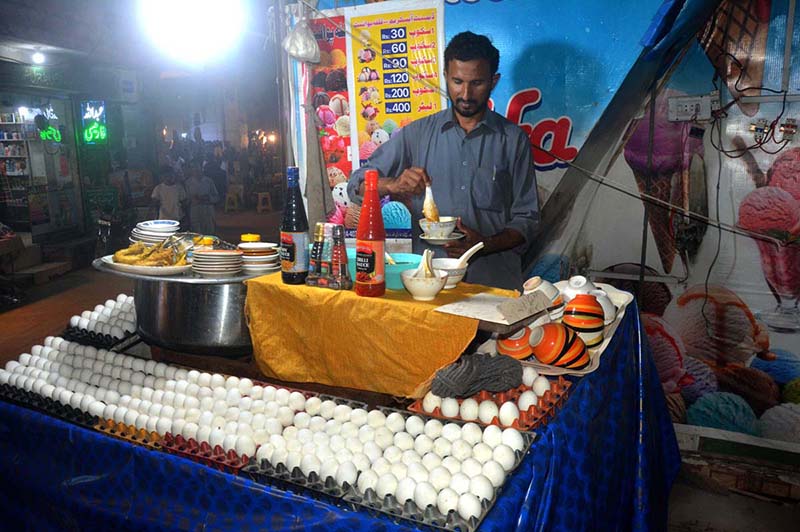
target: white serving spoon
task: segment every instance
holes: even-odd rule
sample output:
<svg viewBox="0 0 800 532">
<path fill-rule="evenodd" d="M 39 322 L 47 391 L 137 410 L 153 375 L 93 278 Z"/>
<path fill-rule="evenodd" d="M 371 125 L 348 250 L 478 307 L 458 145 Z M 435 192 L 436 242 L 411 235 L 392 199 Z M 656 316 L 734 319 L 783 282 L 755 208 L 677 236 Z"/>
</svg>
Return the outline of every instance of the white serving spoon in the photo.
<svg viewBox="0 0 800 532">
<path fill-rule="evenodd" d="M 458 262 L 454 268 L 466 268 L 469 259 L 476 253 L 481 250 L 484 246 L 484 242 L 478 242 L 464 253 L 460 258 L 459 256 Z"/>
</svg>

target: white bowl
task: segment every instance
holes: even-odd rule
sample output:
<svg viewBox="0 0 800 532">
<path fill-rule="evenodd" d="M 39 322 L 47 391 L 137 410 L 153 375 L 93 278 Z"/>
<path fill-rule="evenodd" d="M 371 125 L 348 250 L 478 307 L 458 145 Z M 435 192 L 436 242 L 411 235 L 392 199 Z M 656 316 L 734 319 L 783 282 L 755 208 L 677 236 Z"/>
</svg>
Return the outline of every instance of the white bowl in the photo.
<svg viewBox="0 0 800 532">
<path fill-rule="evenodd" d="M 457 258 L 437 258 L 432 261 L 433 268 L 447 272 L 448 276 L 444 289 L 451 289 L 456 287 L 458 283 L 462 280 L 467 270 L 467 267 L 460 268 L 456 267 L 459 261 Z"/>
<path fill-rule="evenodd" d="M 448 278 L 447 272 L 440 270 L 434 269 L 434 273 L 436 277 L 430 278 L 413 276 L 416 271 L 415 269 L 401 272 L 401 279 L 403 284 L 407 291 L 411 293 L 413 299 L 421 301 L 428 301 L 433 300 L 438 293 L 444 288 Z"/>
<path fill-rule="evenodd" d="M 577 275 L 570 278 L 566 286 L 562 291 L 565 302 L 568 302 L 579 294 L 588 294 L 592 291 L 597 289 L 593 283 L 585 277 L 580 275 Z"/>
<path fill-rule="evenodd" d="M 430 238 L 441 239 L 449 237 L 456 227 L 457 218 L 450 216 L 440 217 L 440 222 L 430 222 L 424 218 L 419 220 L 419 225 L 424 235 Z"/>
</svg>

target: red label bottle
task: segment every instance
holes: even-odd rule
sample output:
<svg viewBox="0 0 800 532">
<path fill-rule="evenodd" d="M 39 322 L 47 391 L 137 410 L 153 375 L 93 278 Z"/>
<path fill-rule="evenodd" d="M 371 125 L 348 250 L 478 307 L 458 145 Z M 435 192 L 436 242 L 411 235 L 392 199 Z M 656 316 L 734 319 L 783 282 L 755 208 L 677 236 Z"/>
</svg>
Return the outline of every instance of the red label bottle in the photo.
<svg viewBox="0 0 800 532">
<path fill-rule="evenodd" d="M 360 214 L 356 237 L 356 268 L 355 291 L 357 295 L 368 297 L 379 297 L 385 294 L 385 270 L 384 266 L 385 244 L 385 232 L 377 186 L 378 182 L 378 174 L 376 170 L 367 170 L 365 176 L 365 188 L 364 199 Z"/>
</svg>

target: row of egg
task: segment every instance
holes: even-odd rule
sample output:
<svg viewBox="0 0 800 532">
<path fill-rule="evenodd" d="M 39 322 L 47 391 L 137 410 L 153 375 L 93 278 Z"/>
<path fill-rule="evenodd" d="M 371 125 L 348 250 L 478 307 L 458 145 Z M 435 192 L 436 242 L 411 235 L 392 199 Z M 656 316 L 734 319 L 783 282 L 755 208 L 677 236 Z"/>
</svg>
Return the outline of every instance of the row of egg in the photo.
<svg viewBox="0 0 800 532">
<path fill-rule="evenodd" d="M 80 316 L 76 315 L 72 316 L 69 322 L 70 326 L 101 334 L 109 335 L 115 338 L 123 338 L 127 334 L 135 332 L 136 328 L 136 317 L 133 297 L 120 293 L 115 300 L 108 299 L 104 304 L 95 306 L 93 311 L 87 310 L 82 312 Z"/>
<path fill-rule="evenodd" d="M 530 407 L 538 404 L 538 398 L 550 389 L 550 382 L 545 376 L 540 376 L 534 368 L 527 367 L 523 368 L 523 384 L 531 388 L 522 393 L 516 401 L 507 401 L 498 407 L 496 402 L 489 399 L 479 402 L 472 398 L 468 398 L 459 403 L 457 399 L 441 397 L 429 391 L 424 397 L 422 403 L 423 410 L 427 413 L 433 413 L 435 409 L 439 408 L 442 416 L 452 418 L 459 418 L 466 421 L 473 421 L 478 420 L 482 423 L 491 424 L 496 417 L 502 426 L 510 427 L 520 418 L 520 412 L 527 411 Z"/>
<path fill-rule="evenodd" d="M 0 375 L 0 380 L 83 410 L 91 414 L 162 434 L 169 432 L 235 450 L 240 455 L 252 456 L 259 444 L 263 446 L 262 458 L 289 466 L 305 463 L 307 472 L 331 457 L 332 452 L 345 449 L 349 452 L 357 475 L 368 471 L 360 482 L 360 489 L 372 488 L 382 494 L 395 485 L 384 469 L 386 464 L 404 457 L 404 462 L 418 461 L 432 466 L 427 480 L 418 466 L 411 467 L 411 479 L 420 486 L 414 500 L 424 508 L 430 485 L 444 493 L 441 504 L 456 501 L 448 491 L 452 477 L 461 472 L 469 478 L 481 475 L 493 486 L 499 486 L 514 463 L 514 450 L 522 449 L 523 439 L 517 431 L 489 427 L 484 433 L 476 424 L 467 424 L 463 429 L 455 424 L 442 425 L 438 420 L 424 421 L 416 415 L 406 419 L 396 413 L 388 416 L 377 410 L 369 412 L 359 409 L 280 388 L 256 386 L 251 380 L 187 370 L 76 344 L 48 336 L 44 346 L 34 346 L 32 354 L 21 355 L 19 362 L 10 362 Z M 303 441 L 316 432 L 315 440 L 331 439 L 330 445 L 291 449 L 297 445 L 286 444 L 286 458 L 271 455 L 276 449 L 284 449 L 279 439 Z M 106 373 L 110 365 L 112 376 L 116 370 L 135 369 L 139 378 L 152 379 L 156 389 L 110 378 Z M 408 495 L 410 481 L 403 476 L 402 467 L 396 466 L 391 473 L 396 482 L 398 500 Z M 67 362 L 80 362 L 79 378 L 87 377 L 88 366 L 99 369 L 100 374 L 89 371 L 89 381 L 65 376 L 60 372 L 75 372 Z M 433 466 L 435 456 L 440 460 L 450 476 Z M 130 394 L 120 394 L 116 388 L 128 384 Z M 344 466 L 342 475 L 332 474 L 338 481 L 347 476 L 348 466 Z M 377 456 L 376 447 L 385 450 L 385 455 Z M 174 379 L 154 378 L 161 373 Z M 486 486 L 481 479 L 473 484 Z M 460 482 L 458 489 L 469 484 Z"/>
</svg>

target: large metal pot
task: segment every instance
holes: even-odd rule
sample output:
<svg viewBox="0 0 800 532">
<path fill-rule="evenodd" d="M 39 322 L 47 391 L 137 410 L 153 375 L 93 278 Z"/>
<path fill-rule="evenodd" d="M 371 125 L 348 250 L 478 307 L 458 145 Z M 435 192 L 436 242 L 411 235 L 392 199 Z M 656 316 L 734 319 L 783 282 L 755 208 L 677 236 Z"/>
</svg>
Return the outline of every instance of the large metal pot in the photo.
<svg viewBox="0 0 800 532">
<path fill-rule="evenodd" d="M 226 357 L 238 357 L 252 352 L 252 345 L 244 314 L 246 287 L 243 281 L 251 276 L 214 279 L 184 276 L 157 277 L 117 271 L 98 259 L 92 264 L 99 270 L 135 279 L 134 293 L 138 330 L 138 334 L 149 344 L 179 352 Z"/>
<path fill-rule="evenodd" d="M 136 281 L 134 294 L 139 335 L 148 343 L 176 351 L 208 355 L 239 356 L 253 352 L 248 328 L 244 316 L 244 305 L 246 294 L 246 286 L 242 281 L 213 284 L 192 284 L 170 281 L 140 280 Z"/>
</svg>

